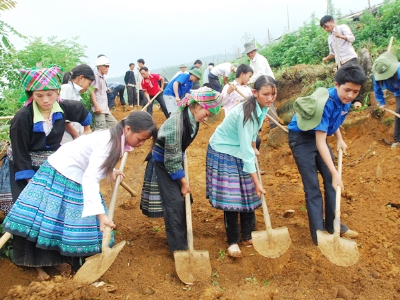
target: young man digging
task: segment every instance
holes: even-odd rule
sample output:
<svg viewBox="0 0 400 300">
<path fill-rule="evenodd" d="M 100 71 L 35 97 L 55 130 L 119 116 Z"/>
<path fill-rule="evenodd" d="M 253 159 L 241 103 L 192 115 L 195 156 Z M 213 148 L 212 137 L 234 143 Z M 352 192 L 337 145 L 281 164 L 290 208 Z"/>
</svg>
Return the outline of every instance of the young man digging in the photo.
<svg viewBox="0 0 400 300">
<path fill-rule="evenodd" d="M 298 98 L 293 106 L 297 113 L 289 124 L 289 145 L 301 176 L 304 188 L 310 230 L 312 239 L 315 245 L 318 245 L 316 230 L 325 230 L 333 234 L 333 222 L 335 217 L 336 195 L 335 188 L 339 185 L 343 188 L 343 184 L 334 164 L 332 151 L 327 142 L 327 136 L 335 135 L 337 142 L 336 148 L 346 152 L 347 146 L 342 137 L 340 127 L 350 109 L 351 103 L 358 95 L 362 86 L 366 79 L 364 72 L 359 65 L 345 64 L 336 74 L 334 87 L 328 89 L 322 88 L 317 89 L 312 95 Z M 357 237 L 358 233 L 341 224 L 340 232 L 342 237 L 353 238 Z M 319 185 L 318 172 L 322 175 L 324 187 L 324 204 Z M 325 220 L 323 209 L 325 203 Z"/>
</svg>

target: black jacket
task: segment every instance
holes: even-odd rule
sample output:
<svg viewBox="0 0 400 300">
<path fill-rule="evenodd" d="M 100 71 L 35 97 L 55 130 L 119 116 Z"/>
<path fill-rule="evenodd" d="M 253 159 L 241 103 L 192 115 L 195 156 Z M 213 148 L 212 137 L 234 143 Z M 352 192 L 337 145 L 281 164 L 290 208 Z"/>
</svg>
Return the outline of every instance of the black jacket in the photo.
<svg viewBox="0 0 400 300">
<path fill-rule="evenodd" d="M 54 113 L 52 117 L 53 122 L 53 126 L 47 137 L 44 131 L 42 122 L 33 123 L 33 106 L 31 103 L 26 107 L 21 108 L 14 117 L 11 122 L 10 131 L 10 136 L 13 158 L 13 162 L 15 173 L 15 177 L 19 179 L 28 179 L 34 176 L 34 170 L 29 152 L 46 151 L 56 151 L 60 146 L 65 129 L 65 121 L 78 122 L 83 126 L 90 125 L 93 117 L 80 101 L 72 100 L 65 100 L 59 103 L 64 113 L 58 112 Z"/>
<path fill-rule="evenodd" d="M 124 79 L 125 85 L 132 84 L 136 85 L 136 80 L 134 74 L 134 72 L 130 70 L 128 70 L 125 75 Z"/>
</svg>

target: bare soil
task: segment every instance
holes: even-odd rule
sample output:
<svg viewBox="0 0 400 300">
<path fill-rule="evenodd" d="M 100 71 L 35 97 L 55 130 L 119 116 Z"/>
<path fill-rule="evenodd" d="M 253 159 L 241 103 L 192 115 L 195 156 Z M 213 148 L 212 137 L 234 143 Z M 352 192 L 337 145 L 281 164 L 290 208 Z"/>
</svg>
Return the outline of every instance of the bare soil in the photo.
<svg viewBox="0 0 400 300">
<path fill-rule="evenodd" d="M 252 248 L 241 247 L 244 255 L 243 259 L 233 259 L 226 256 L 226 243 L 222 211 L 212 208 L 205 196 L 205 155 L 209 138 L 222 118 L 201 126 L 200 132 L 188 150 L 190 178 L 194 201 L 192 206 L 195 250 L 209 250 L 212 270 L 209 280 L 189 286 L 183 284 L 176 275 L 173 257 L 167 246 L 163 219 L 149 219 L 139 210 L 140 194 L 145 168 L 143 161 L 150 147 L 149 142 L 129 155 L 125 172 L 127 176 L 126 183 L 139 193 L 137 197 L 132 197 L 121 186 L 114 220 L 117 225 L 116 242 L 126 239 L 127 243 L 111 267 L 101 278 L 107 285 L 99 288 L 73 285 L 71 279 L 55 277 L 52 281 L 41 283 L 35 281 L 36 270 L 14 266 L 8 259 L 0 260 L 1 277 L 0 284 L 0 299 L 15 299 L 400 299 L 400 238 L 399 227 L 400 210 L 386 206 L 389 202 L 400 203 L 396 195 L 400 190 L 399 176 L 400 148 L 392 149 L 383 140 L 392 141 L 394 125 L 386 125 L 388 113 L 381 120 L 373 117 L 368 110 L 351 113 L 342 129 L 343 136 L 349 147 L 348 154 L 343 161 L 343 181 L 346 189 L 342 192 L 341 220 L 360 235 L 357 239 L 360 260 L 352 267 L 340 267 L 331 263 L 312 242 L 309 232 L 302 182 L 287 143 L 276 149 L 267 146 L 269 128 L 267 123 L 263 125 L 260 164 L 265 173 L 262 177 L 267 193 L 267 202 L 273 228 L 287 226 L 292 240 L 289 250 L 279 258 L 267 258 L 260 255 Z M 102 184 L 102 191 L 106 199 L 110 199 L 112 187 L 105 180 Z M 161 111 L 154 107 L 154 118 L 159 126 L 165 119 Z M 265 229 L 260 208 L 256 213 L 258 230 Z M 284 218 L 284 212 L 289 209 L 296 210 L 291 218 Z M 116 117 L 120 119 L 127 114 L 117 107 Z M 394 109 L 394 100 L 391 96 L 388 107 Z M 335 139 L 329 139 L 331 146 L 335 150 Z"/>
</svg>

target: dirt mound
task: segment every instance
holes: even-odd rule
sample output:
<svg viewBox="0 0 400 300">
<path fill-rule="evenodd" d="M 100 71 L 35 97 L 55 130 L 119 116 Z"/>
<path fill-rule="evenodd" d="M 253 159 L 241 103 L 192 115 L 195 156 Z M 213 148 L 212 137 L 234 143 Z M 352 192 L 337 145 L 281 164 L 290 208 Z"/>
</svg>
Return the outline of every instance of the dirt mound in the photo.
<svg viewBox="0 0 400 300">
<path fill-rule="evenodd" d="M 26 287 L 18 285 L 11 289 L 7 294 L 5 300 L 24 300 L 29 299 L 34 300 L 38 299 L 55 300 L 61 299 L 66 300 L 96 299 L 115 299 L 114 295 L 109 294 L 117 290 L 112 285 L 106 285 L 98 288 L 92 285 L 88 286 L 81 286 L 75 283 L 70 279 L 65 279 L 60 276 L 56 276 L 53 280 L 40 282 L 34 281 Z"/>
</svg>

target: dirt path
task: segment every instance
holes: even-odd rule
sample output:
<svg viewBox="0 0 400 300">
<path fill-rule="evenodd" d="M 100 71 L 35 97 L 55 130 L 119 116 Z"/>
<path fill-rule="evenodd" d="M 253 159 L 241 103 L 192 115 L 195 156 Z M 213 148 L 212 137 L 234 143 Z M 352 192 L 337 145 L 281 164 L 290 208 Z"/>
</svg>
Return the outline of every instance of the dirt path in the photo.
<svg viewBox="0 0 400 300">
<path fill-rule="evenodd" d="M 194 201 L 192 205 L 195 249 L 209 251 L 212 265 L 212 275 L 209 281 L 198 283 L 190 287 L 182 284 L 176 276 L 173 258 L 167 247 L 163 219 L 150 219 L 141 214 L 139 207 L 141 186 L 145 167 L 142 163 L 148 150 L 149 144 L 131 154 L 126 167 L 127 183 L 137 191 L 140 196 L 133 198 L 121 187 L 114 221 L 118 226 L 116 240 L 126 240 L 127 244 L 121 252 L 112 266 L 101 279 L 109 284 L 106 291 L 102 288 L 72 286 L 69 281 L 59 279 L 46 284 L 32 283 L 30 288 L 13 289 L 8 299 L 233 299 L 400 299 L 399 263 L 400 247 L 399 219 L 400 211 L 386 206 L 388 202 L 400 203 L 396 195 L 400 190 L 399 175 L 400 149 L 392 149 L 380 139 L 392 140 L 393 126 L 385 126 L 378 119 L 372 118 L 368 111 L 349 115 L 350 122 L 357 125 L 343 128 L 343 136 L 349 147 L 349 155 L 344 157 L 343 177 L 345 189 L 342 195 L 342 220 L 351 228 L 359 232 L 361 236 L 357 240 L 360 259 L 354 266 L 343 268 L 329 262 L 312 242 L 309 233 L 302 183 L 288 145 L 284 143 L 278 150 L 266 146 L 268 125 L 264 125 L 260 159 L 261 167 L 265 172 L 263 180 L 267 193 L 267 201 L 273 227 L 287 226 L 292 240 L 289 250 L 281 258 L 269 259 L 261 256 L 252 248 L 242 248 L 244 256 L 240 261 L 225 256 L 226 245 L 222 211 L 213 209 L 205 197 L 205 156 L 208 140 L 219 122 L 212 123 L 208 126 L 202 125 L 198 136 L 188 150 L 190 175 Z M 8 259 L 2 259 L 0 265 L 3 275 L 0 282 L 0 298 L 3 299 L 14 285 L 28 286 L 35 278 L 35 271 L 14 266 Z M 108 200 L 111 194 L 109 183 L 103 181 L 102 190 Z M 159 126 L 166 119 L 155 107 L 155 118 Z M 257 228 L 263 229 L 262 209 L 257 211 Z M 295 209 L 295 215 L 288 219 L 283 217 L 285 209 Z M 123 113 L 117 109 L 116 118 L 123 118 Z M 43 297 L 28 297 L 42 293 Z M 393 102 L 389 107 L 394 109 Z"/>
</svg>

